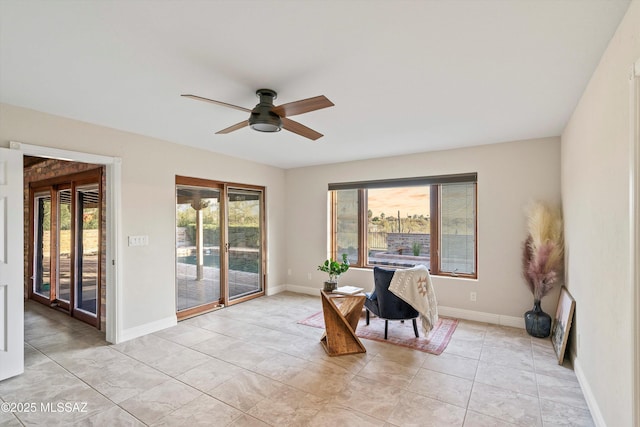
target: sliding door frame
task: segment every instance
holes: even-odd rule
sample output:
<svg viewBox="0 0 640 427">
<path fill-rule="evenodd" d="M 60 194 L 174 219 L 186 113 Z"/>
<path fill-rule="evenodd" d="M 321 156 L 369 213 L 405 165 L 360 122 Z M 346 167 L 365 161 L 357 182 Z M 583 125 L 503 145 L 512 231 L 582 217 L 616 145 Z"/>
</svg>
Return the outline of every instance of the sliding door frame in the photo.
<svg viewBox="0 0 640 427">
<path fill-rule="evenodd" d="M 179 310 L 176 302 L 176 315 L 178 320 L 182 320 L 200 314 L 217 309 L 222 305 L 224 288 L 221 284 L 223 283 L 223 269 L 220 270 L 220 293 L 218 300 L 206 303 L 182 310 Z M 205 187 L 218 190 L 220 193 L 220 205 L 222 210 L 225 202 L 223 197 L 224 191 L 224 187 L 221 183 L 217 183 L 209 180 L 180 176 L 175 177 L 176 196 L 177 196 L 177 186 Z M 223 224 L 220 222 L 220 235 L 222 240 L 226 238 L 222 232 Z M 225 247 L 221 240 L 220 246 L 220 252 Z M 177 290 L 174 286 L 175 291 L 177 297 Z M 220 214 L 220 220 L 224 216 Z M 175 275 L 177 281 L 177 269 Z M 177 249 L 177 240 L 175 246 Z M 223 255 L 220 253 L 220 257 Z"/>
<path fill-rule="evenodd" d="M 259 220 L 260 228 L 260 269 L 261 291 L 233 299 L 229 299 L 228 286 L 228 279 L 227 274 L 229 269 L 227 262 L 224 270 L 225 280 L 224 305 L 228 306 L 243 302 L 266 294 L 267 279 L 266 278 L 266 229 L 265 212 L 266 200 L 265 202 L 266 194 L 265 187 L 252 185 L 225 183 L 224 194 L 225 201 L 224 206 L 225 212 L 223 220 L 225 240 L 225 248 L 229 248 L 228 232 L 229 228 L 228 201 L 229 190 L 248 190 L 260 192 L 260 216 Z M 229 256 L 227 251 L 226 256 L 227 260 Z"/>
<path fill-rule="evenodd" d="M 55 190 L 52 186 L 42 185 L 35 186 L 29 185 L 29 199 L 28 238 L 28 259 L 27 263 L 30 282 L 27 293 L 27 297 L 43 304 L 48 305 L 52 303 L 55 298 L 55 288 L 57 281 L 55 275 L 57 259 L 54 259 L 53 252 L 54 242 L 53 235 L 57 230 L 53 207 L 56 206 Z M 35 220 L 37 206 L 35 202 L 36 197 L 41 197 L 45 192 L 49 194 L 50 208 L 49 255 L 49 298 L 45 297 L 34 290 L 35 282 L 37 279 L 35 272 L 36 242 L 36 227 L 40 228 L 39 221 Z M 38 244 L 44 244 L 38 239 Z"/>
<path fill-rule="evenodd" d="M 74 273 L 80 270 L 80 263 L 84 257 L 84 253 L 77 250 L 79 245 L 79 239 L 83 239 L 83 235 L 74 234 L 79 230 L 79 224 L 83 222 L 83 217 L 79 217 L 80 209 L 78 205 L 78 188 L 82 189 L 88 185 L 98 185 L 98 198 L 100 202 L 100 207 L 98 210 L 98 234 L 99 238 L 98 243 L 96 278 L 96 301 L 95 326 L 100 328 L 101 316 L 101 299 L 103 286 L 102 279 L 102 255 L 103 231 L 102 220 L 104 200 L 103 196 L 102 175 L 102 168 L 100 171 L 97 182 L 93 180 L 77 180 L 72 185 L 72 198 L 73 215 L 72 215 L 74 235 L 74 239 L 72 250 L 72 259 L 74 262 L 73 272 L 75 277 L 71 284 L 72 288 L 73 301 L 70 305 L 70 311 L 73 317 L 80 319 L 87 323 L 91 323 L 94 318 L 90 312 L 79 307 L 76 297 L 80 294 L 78 287 L 82 286 L 83 276 L 77 277 Z"/>
<path fill-rule="evenodd" d="M 60 228 L 56 231 L 56 238 L 58 242 L 56 246 L 56 259 L 55 282 L 55 288 L 57 305 L 64 310 L 70 312 L 74 303 L 74 287 L 75 271 L 73 261 L 75 258 L 75 233 L 76 231 L 74 226 L 75 216 L 73 200 L 73 185 L 60 185 L 55 189 L 56 197 L 56 211 L 57 219 L 55 223 L 56 227 L 60 227 L 61 222 L 60 219 L 61 215 L 60 210 L 61 199 L 60 192 L 69 190 L 70 206 L 70 252 L 69 257 L 70 261 L 69 272 L 69 301 L 59 300 L 60 278 L 61 267 L 60 256 L 61 252 L 60 237 Z"/>
<path fill-rule="evenodd" d="M 178 320 L 180 320 L 215 309 L 222 305 L 228 306 L 266 295 L 267 286 L 266 261 L 267 236 L 265 207 L 266 203 L 266 191 L 265 187 L 253 185 L 227 182 L 182 176 L 176 175 L 175 180 L 176 189 L 178 185 L 211 188 L 220 190 L 220 208 L 221 212 L 220 225 L 220 296 L 218 301 L 204 304 L 178 311 L 176 305 L 176 313 Z M 247 190 L 260 192 L 260 274 L 261 290 L 257 292 L 237 298 L 231 299 L 228 290 L 229 284 L 228 265 L 229 253 L 228 255 L 229 243 L 228 195 L 230 190 Z"/>
</svg>

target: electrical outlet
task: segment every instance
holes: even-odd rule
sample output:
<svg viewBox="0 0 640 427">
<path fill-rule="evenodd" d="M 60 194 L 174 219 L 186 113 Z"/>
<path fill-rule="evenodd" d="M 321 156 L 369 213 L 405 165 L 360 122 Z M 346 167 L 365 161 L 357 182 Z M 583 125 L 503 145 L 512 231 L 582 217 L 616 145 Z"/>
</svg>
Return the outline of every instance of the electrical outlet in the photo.
<svg viewBox="0 0 640 427">
<path fill-rule="evenodd" d="M 287 272 L 288 276 L 291 276 L 292 274 L 292 269 L 289 268 Z"/>
<path fill-rule="evenodd" d="M 311 281 L 312 279 L 312 273 L 308 273 L 308 280 Z"/>
<path fill-rule="evenodd" d="M 470 293 L 470 301 L 475 302 L 477 301 L 477 293 L 473 291 L 471 292 Z"/>
</svg>

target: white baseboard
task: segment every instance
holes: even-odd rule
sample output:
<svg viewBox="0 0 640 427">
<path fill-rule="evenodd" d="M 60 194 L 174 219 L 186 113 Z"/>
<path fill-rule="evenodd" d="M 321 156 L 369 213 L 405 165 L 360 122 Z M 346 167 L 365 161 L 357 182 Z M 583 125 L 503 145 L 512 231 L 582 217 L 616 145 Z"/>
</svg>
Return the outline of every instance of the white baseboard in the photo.
<svg viewBox="0 0 640 427">
<path fill-rule="evenodd" d="M 448 317 L 494 324 L 519 328 L 524 329 L 525 327 L 523 317 L 517 317 L 494 314 L 443 306 L 438 306 L 438 310 L 439 314 Z M 280 288 L 285 288 L 277 292 L 284 290 L 293 292 L 317 296 L 319 295 L 320 288 L 313 288 L 295 285 L 287 284 L 277 287 Z"/>
<path fill-rule="evenodd" d="M 444 316 L 500 325 L 520 328 L 524 328 L 524 322 L 523 318 L 488 313 L 443 306 L 438 307 L 439 314 Z M 177 317 L 174 315 L 159 320 L 123 330 L 119 342 L 123 342 L 164 329 L 177 325 Z M 319 296 L 320 288 L 314 288 L 288 284 L 284 284 L 279 286 L 271 287 L 267 290 L 267 295 L 274 295 L 284 291 L 288 291 L 315 296 Z"/>
<path fill-rule="evenodd" d="M 176 314 L 159 320 L 123 330 L 119 342 L 123 342 L 145 335 L 170 327 L 177 325 L 177 319 Z"/>
<path fill-rule="evenodd" d="M 590 411 L 595 424 L 598 427 L 606 427 L 607 425 L 601 412 L 596 399 L 592 391 L 588 381 L 585 376 L 578 357 L 573 357 L 573 368 Z"/>
<path fill-rule="evenodd" d="M 524 329 L 525 327 L 523 317 L 516 317 L 482 312 L 456 308 L 443 306 L 438 306 L 438 313 L 443 316 L 474 321 L 518 328 Z"/>
<path fill-rule="evenodd" d="M 269 286 L 268 285 L 266 294 L 267 296 L 274 295 L 287 290 L 287 285 L 281 285 L 279 286 L 275 286 L 273 287 Z"/>
<path fill-rule="evenodd" d="M 287 284 L 288 285 L 284 285 L 286 289 L 285 290 L 298 293 L 316 296 L 320 296 L 320 288 L 313 288 L 295 285 Z"/>
</svg>

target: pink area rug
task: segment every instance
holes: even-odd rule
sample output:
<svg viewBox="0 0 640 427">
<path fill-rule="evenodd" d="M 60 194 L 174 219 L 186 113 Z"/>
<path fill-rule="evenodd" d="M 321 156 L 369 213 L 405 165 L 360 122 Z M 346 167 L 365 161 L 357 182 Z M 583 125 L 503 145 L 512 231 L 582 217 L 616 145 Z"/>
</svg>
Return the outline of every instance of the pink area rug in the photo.
<svg viewBox="0 0 640 427">
<path fill-rule="evenodd" d="M 389 321 L 388 332 L 388 339 L 384 340 L 384 320 L 376 317 L 372 313 L 370 319 L 370 323 L 367 327 L 365 317 L 365 312 L 363 309 L 356 331 L 356 335 L 361 338 L 394 344 L 437 355 L 441 354 L 446 348 L 458 324 L 458 320 L 449 318 L 440 317 L 438 322 L 432 331 L 425 337 L 421 326 L 420 319 L 417 320 L 420 337 L 416 338 L 414 334 L 412 323 L 410 320 L 403 323 L 399 321 Z M 325 328 L 323 312 L 321 311 L 305 319 L 296 323 L 318 328 Z"/>
</svg>

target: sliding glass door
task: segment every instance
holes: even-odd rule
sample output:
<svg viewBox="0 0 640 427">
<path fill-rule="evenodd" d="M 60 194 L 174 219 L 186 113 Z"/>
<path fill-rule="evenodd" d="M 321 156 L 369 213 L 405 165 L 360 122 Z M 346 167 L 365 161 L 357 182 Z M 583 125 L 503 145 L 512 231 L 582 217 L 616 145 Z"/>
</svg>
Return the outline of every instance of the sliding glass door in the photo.
<svg viewBox="0 0 640 427">
<path fill-rule="evenodd" d="M 203 310 L 217 307 L 220 303 L 220 220 L 221 190 L 217 188 L 209 188 L 186 185 L 177 185 L 176 225 L 176 306 L 178 312 L 185 312 L 195 309 Z"/>
<path fill-rule="evenodd" d="M 51 190 L 41 190 L 36 193 L 33 198 L 33 217 L 34 229 L 33 250 L 34 256 L 33 263 L 32 290 L 34 298 L 49 301 L 51 293 Z"/>
<path fill-rule="evenodd" d="M 176 310 L 180 319 L 264 294 L 263 256 L 264 252 L 263 189 L 258 187 L 236 186 L 230 187 L 225 183 L 186 177 L 176 177 Z"/>
<path fill-rule="evenodd" d="M 72 264 L 71 260 L 73 243 L 72 228 L 73 230 L 72 217 L 72 192 L 70 188 L 58 190 L 58 231 L 57 235 L 58 239 L 56 295 L 60 305 L 69 310 L 71 289 L 72 271 Z"/>
<path fill-rule="evenodd" d="M 228 246 L 228 272 L 229 300 L 233 300 L 263 291 L 261 278 L 262 274 L 262 191 L 249 189 L 229 188 L 227 192 Z"/>
<path fill-rule="evenodd" d="M 93 317 L 97 315 L 99 300 L 98 288 L 99 282 L 99 259 L 100 249 L 99 240 L 100 208 L 100 195 L 98 185 L 94 184 L 76 188 L 76 255 L 75 309 L 86 315 Z"/>
<path fill-rule="evenodd" d="M 95 170 L 45 181 L 30 183 L 32 213 L 31 218 L 31 229 L 30 268 L 32 272 L 32 284 L 29 294 L 32 299 L 47 305 L 59 308 L 80 319 L 94 326 L 99 327 L 101 297 L 101 277 L 102 217 L 101 170 Z"/>
</svg>

